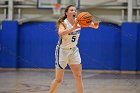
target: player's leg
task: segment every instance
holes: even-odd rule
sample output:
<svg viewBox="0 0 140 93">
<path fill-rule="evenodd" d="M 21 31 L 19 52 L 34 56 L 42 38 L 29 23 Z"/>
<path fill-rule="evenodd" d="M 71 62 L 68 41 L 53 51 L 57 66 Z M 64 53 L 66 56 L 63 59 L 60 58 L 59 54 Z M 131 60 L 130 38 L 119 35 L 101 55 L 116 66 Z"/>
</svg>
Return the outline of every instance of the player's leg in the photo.
<svg viewBox="0 0 140 93">
<path fill-rule="evenodd" d="M 81 64 L 70 64 L 70 67 L 73 73 L 76 83 L 76 85 L 77 93 L 83 93 L 83 87 L 82 74 L 82 68 Z"/>
<path fill-rule="evenodd" d="M 49 93 L 55 93 L 57 89 L 58 86 L 62 80 L 64 75 L 64 69 L 56 68 L 55 70 L 56 76 L 52 83 L 51 87 L 50 88 Z"/>
<path fill-rule="evenodd" d="M 56 58 L 55 65 L 56 69 L 55 70 L 55 79 L 54 79 L 50 88 L 49 93 L 55 93 L 57 89 L 58 86 L 62 80 L 64 75 L 64 71 L 67 64 L 65 60 L 66 59 L 65 56 L 62 55 L 64 55 L 61 49 L 59 49 L 61 48 L 57 46 L 56 48 L 55 55 L 55 60 Z"/>
<path fill-rule="evenodd" d="M 82 70 L 81 59 L 79 51 L 79 50 L 77 47 L 72 49 L 72 53 L 70 59 L 69 65 L 73 73 L 76 83 L 77 93 L 83 93 L 83 87 L 82 74 Z"/>
</svg>

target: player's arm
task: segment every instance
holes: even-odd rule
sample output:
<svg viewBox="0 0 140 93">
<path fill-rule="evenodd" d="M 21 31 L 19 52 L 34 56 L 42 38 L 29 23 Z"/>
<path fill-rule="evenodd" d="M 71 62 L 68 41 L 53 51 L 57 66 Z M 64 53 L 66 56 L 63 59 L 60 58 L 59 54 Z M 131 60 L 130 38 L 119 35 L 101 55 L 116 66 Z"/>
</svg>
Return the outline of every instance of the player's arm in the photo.
<svg viewBox="0 0 140 93">
<path fill-rule="evenodd" d="M 77 25 L 77 21 L 73 26 L 72 28 L 68 29 L 66 29 L 66 25 L 63 23 L 60 24 L 58 29 L 58 33 L 61 37 L 62 36 L 74 31 L 76 29 L 80 27 L 78 26 Z"/>
<path fill-rule="evenodd" d="M 97 29 L 99 26 L 100 21 L 99 23 L 99 21 L 95 21 L 94 23 L 93 21 L 89 27 L 91 27 Z"/>
</svg>

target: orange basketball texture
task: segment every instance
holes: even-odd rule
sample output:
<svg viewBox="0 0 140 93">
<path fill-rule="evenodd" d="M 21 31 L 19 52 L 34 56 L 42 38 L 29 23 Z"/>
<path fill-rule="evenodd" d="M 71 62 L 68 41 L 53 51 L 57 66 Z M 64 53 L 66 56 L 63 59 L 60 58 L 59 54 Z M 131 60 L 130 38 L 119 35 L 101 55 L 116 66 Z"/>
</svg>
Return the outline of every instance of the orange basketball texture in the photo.
<svg viewBox="0 0 140 93">
<path fill-rule="evenodd" d="M 89 26 L 91 24 L 93 16 L 92 18 L 92 15 L 88 12 L 82 12 L 77 16 L 77 20 L 80 26 L 83 27 Z"/>
</svg>

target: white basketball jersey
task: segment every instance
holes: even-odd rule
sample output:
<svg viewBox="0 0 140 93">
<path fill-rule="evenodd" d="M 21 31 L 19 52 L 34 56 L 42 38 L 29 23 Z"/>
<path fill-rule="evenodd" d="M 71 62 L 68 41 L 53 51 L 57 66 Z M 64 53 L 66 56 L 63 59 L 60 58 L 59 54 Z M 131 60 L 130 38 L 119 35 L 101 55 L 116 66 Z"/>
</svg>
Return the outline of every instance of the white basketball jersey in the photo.
<svg viewBox="0 0 140 93">
<path fill-rule="evenodd" d="M 77 45 L 80 34 L 80 32 L 81 28 L 77 28 L 79 29 L 74 29 L 76 30 L 68 34 L 64 35 L 63 36 L 59 38 L 59 42 L 58 45 L 62 48 L 72 48 L 77 46 L 75 45 Z M 66 18 L 64 21 L 65 25 L 66 23 L 66 28 L 67 30 L 71 28 L 72 28 L 72 26 L 68 20 Z"/>
</svg>

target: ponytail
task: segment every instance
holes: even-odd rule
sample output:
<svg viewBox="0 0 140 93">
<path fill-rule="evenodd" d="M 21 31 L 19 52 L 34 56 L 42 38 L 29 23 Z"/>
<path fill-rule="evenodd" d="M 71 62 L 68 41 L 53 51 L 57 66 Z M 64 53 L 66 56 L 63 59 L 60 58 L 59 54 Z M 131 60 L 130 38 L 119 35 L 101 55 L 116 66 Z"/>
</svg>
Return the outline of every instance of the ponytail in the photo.
<svg viewBox="0 0 140 93">
<path fill-rule="evenodd" d="M 64 20 L 68 17 L 65 15 L 61 17 L 57 20 L 57 28 L 59 28 L 60 23 L 64 22 Z"/>
</svg>

